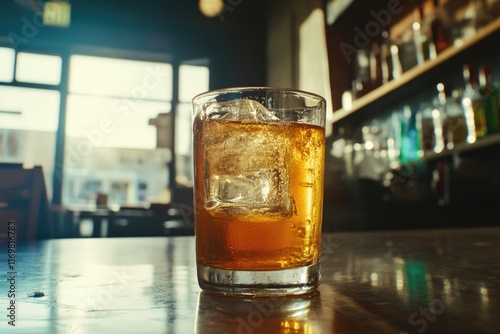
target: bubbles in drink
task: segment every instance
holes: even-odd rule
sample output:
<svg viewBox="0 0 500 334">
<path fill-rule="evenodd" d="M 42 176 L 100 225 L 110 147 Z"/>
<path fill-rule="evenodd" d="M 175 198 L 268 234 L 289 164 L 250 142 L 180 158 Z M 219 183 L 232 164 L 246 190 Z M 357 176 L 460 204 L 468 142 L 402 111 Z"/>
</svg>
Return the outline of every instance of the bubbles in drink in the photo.
<svg viewBox="0 0 500 334">
<path fill-rule="evenodd" d="M 283 123 L 268 123 L 276 117 L 256 101 L 248 100 L 241 100 L 229 102 L 211 104 L 206 109 L 207 121 L 204 128 L 205 155 L 204 159 L 206 176 L 205 181 L 205 207 L 213 217 L 237 217 L 241 219 L 248 215 L 255 219 L 256 215 L 266 218 L 282 218 L 289 217 L 292 213 L 292 200 L 290 192 L 290 179 L 287 163 L 287 156 L 289 141 L 283 134 Z M 214 115 L 210 110 L 216 110 L 218 114 Z"/>
</svg>

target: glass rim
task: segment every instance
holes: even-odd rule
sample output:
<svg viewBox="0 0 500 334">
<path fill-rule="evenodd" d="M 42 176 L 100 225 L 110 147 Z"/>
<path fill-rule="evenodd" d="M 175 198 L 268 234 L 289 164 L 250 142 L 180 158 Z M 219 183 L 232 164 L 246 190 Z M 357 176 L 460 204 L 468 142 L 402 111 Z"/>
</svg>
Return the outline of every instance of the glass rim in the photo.
<svg viewBox="0 0 500 334">
<path fill-rule="evenodd" d="M 239 87 L 232 87 L 216 89 L 211 90 L 198 94 L 192 98 L 192 102 L 195 103 L 201 100 L 208 99 L 223 94 L 227 93 L 248 92 L 281 92 L 290 93 L 309 98 L 326 104 L 326 99 L 318 94 L 303 90 L 291 88 L 282 87 L 266 86 L 241 86 Z"/>
</svg>

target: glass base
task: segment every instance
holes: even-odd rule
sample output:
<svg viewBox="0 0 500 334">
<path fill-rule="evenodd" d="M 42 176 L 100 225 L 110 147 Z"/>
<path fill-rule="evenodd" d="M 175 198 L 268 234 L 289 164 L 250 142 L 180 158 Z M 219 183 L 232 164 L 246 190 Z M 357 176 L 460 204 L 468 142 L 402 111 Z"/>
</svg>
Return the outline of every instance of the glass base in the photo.
<svg viewBox="0 0 500 334">
<path fill-rule="evenodd" d="M 316 290 L 319 285 L 320 277 L 320 263 L 302 267 L 287 269 L 263 271 L 235 270 L 222 269 L 206 266 L 198 262 L 197 267 L 198 281 L 201 288 L 206 291 L 221 294 L 239 296 L 252 296 L 256 297 L 275 296 L 300 295 L 310 293 Z"/>
</svg>

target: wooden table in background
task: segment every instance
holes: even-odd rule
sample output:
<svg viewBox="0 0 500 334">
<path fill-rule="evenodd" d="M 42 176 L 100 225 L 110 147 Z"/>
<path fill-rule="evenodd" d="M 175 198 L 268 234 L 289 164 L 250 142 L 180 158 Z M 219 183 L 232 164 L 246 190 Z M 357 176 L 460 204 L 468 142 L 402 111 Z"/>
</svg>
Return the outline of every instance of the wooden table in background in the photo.
<svg viewBox="0 0 500 334">
<path fill-rule="evenodd" d="M 16 328 L 8 325 L 9 286 L 5 237 L 0 246 L 0 333 L 7 333 L 209 333 L 321 333 L 395 333 L 500 333 L 500 228 L 484 229 L 325 234 L 323 240 L 322 271 L 323 275 L 319 293 L 299 298 L 245 300 L 212 296 L 202 292 L 197 285 L 193 237 L 110 238 L 94 239 L 58 239 L 17 245 L 16 269 Z"/>
</svg>

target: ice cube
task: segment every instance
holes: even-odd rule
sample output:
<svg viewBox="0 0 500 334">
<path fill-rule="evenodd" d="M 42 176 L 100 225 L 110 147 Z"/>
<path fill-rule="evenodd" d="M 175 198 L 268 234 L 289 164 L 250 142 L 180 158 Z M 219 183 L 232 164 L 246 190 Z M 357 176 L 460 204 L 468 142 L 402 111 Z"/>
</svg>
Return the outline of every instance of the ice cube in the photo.
<svg viewBox="0 0 500 334">
<path fill-rule="evenodd" d="M 237 100 L 225 102 L 217 102 L 209 104 L 205 108 L 205 115 L 210 119 L 219 119 L 236 120 L 244 122 L 256 122 L 254 121 L 262 122 L 275 121 L 279 120 L 274 113 L 270 111 L 257 101 L 248 99 L 240 99 L 242 100 Z"/>
<path fill-rule="evenodd" d="M 242 219 L 260 217 L 277 218 L 281 219 L 291 216 L 293 212 L 293 202 L 290 192 L 290 178 L 287 162 L 289 141 L 284 134 L 281 127 L 276 124 L 269 124 L 245 118 L 245 121 L 238 120 L 214 119 L 206 123 L 203 137 L 204 147 L 205 203 L 205 207 L 212 216 Z"/>
<path fill-rule="evenodd" d="M 289 180 L 283 179 L 283 172 L 276 169 L 271 169 L 236 175 L 215 175 L 210 178 L 208 190 L 208 197 L 206 203 L 207 209 L 212 209 L 226 205 L 232 207 L 240 206 L 249 209 L 263 209 L 266 211 L 272 211 L 277 209 L 284 210 L 288 210 L 291 203 L 287 197 L 286 199 L 287 192 L 283 190 L 283 185 L 287 186 Z"/>
<path fill-rule="evenodd" d="M 287 180 L 282 179 L 279 171 L 275 170 L 259 171 L 242 175 L 218 175 L 210 178 L 208 194 L 205 204 L 207 210 L 212 216 L 226 218 L 242 218 L 250 215 L 254 217 L 264 216 L 283 219 L 292 215 L 292 204 L 291 199 L 288 195 L 288 191 L 282 188 L 287 187 Z"/>
</svg>

